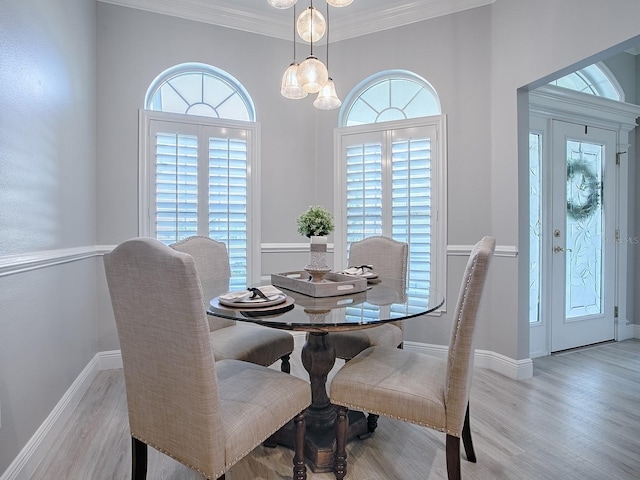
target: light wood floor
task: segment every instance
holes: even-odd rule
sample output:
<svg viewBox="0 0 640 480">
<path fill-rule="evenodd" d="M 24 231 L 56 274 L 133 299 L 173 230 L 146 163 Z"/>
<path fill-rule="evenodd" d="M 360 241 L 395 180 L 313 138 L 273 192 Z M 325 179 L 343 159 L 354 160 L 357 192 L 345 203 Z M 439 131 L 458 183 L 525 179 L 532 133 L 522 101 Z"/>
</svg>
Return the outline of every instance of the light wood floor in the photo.
<svg viewBox="0 0 640 480">
<path fill-rule="evenodd" d="M 463 478 L 477 480 L 613 480 L 640 479 L 640 340 L 600 345 L 534 360 L 534 377 L 524 381 L 514 381 L 487 370 L 477 369 L 473 382 L 471 404 L 471 427 L 479 463 L 472 464 L 462 459 Z M 108 370 L 100 372 L 57 442 L 31 480 L 99 480 L 128 479 L 130 474 L 130 440 L 128 427 L 122 370 Z M 371 438 L 348 445 L 348 480 L 371 480 L 446 479 L 444 435 L 424 428 L 380 417 L 378 429 Z M 263 480 L 292 479 L 292 452 L 281 447 L 271 449 L 260 446 L 234 467 L 226 477 L 230 480 Z M 201 476 L 150 448 L 148 479 L 195 480 Z M 333 475 L 308 473 L 309 480 L 333 480 Z M 298 355 L 292 365 L 292 373 L 302 376 L 303 372 Z"/>
</svg>

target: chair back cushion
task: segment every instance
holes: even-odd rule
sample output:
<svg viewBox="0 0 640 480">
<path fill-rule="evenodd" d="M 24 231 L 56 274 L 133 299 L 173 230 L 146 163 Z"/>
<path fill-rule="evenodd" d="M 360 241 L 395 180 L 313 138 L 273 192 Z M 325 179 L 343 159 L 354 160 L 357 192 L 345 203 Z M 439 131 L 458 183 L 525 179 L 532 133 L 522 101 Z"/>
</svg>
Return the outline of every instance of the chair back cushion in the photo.
<svg viewBox="0 0 640 480">
<path fill-rule="evenodd" d="M 155 239 L 139 238 L 126 241 L 104 256 L 104 263 L 121 349 L 125 380 L 131 435 L 191 467 L 203 472 L 221 472 L 225 465 L 224 438 L 214 357 L 210 342 L 209 329 L 194 260 L 191 256 L 175 251 Z"/>
<path fill-rule="evenodd" d="M 407 243 L 397 241 L 388 237 L 380 236 L 372 236 L 351 244 L 349 252 L 349 266 L 357 266 L 367 264 L 373 265 L 373 270 L 381 277 L 391 278 L 406 281 L 407 277 L 408 247 Z"/>
<path fill-rule="evenodd" d="M 229 284 L 231 273 L 227 248 L 225 244 L 204 236 L 192 236 L 170 245 L 173 249 L 191 255 L 195 261 L 202 288 L 205 305 L 208 309 L 210 300 L 219 295 L 225 293 L 229 290 Z M 233 325 L 235 321 L 210 316 L 209 321 L 211 331 Z"/>
<path fill-rule="evenodd" d="M 459 435 L 462 429 L 469 397 L 474 353 L 473 342 L 478 310 L 488 270 L 489 264 L 495 248 L 495 238 L 486 236 L 474 246 L 466 266 L 455 310 L 454 319 L 448 354 L 445 384 L 445 401 L 447 416 L 447 429 Z"/>
</svg>

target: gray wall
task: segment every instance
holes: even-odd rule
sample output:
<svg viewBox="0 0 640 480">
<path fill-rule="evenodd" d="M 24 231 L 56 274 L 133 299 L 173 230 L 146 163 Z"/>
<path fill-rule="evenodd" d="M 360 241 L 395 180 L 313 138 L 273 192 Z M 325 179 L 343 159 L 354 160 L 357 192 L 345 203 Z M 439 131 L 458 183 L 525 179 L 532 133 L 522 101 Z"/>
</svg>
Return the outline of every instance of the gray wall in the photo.
<svg viewBox="0 0 640 480">
<path fill-rule="evenodd" d="M 4 1 L 0 2 L 0 264 L 5 265 L 18 258 L 78 247 L 92 247 L 96 244 L 95 161 L 95 45 L 95 3 L 82 0 L 63 0 L 43 2 L 39 0 Z M 97 351 L 96 286 L 96 257 L 0 277 L 0 472 L 4 472 Z"/>
<path fill-rule="evenodd" d="M 291 58 L 291 46 L 289 42 L 106 4 L 98 4 L 98 179 L 98 241 L 103 244 L 114 244 L 137 234 L 138 109 L 142 107 L 146 90 L 154 78 L 170 66 L 187 61 L 204 62 L 226 70 L 243 83 L 253 98 L 262 130 L 262 195 L 261 210 L 263 243 L 301 243 L 305 241 L 295 230 L 295 219 L 309 204 L 333 205 L 333 130 L 337 125 L 338 111 L 319 111 L 313 108 L 311 96 L 298 102 L 284 99 L 279 93 L 280 78 Z M 343 98 L 364 78 L 381 70 L 397 68 L 410 70 L 426 78 L 439 93 L 444 111 L 449 115 L 449 170 L 454 173 L 449 184 L 449 243 L 470 244 L 490 232 L 490 210 L 482 207 L 490 203 L 490 174 L 485 161 L 490 150 L 490 124 L 482 119 L 490 109 L 490 97 L 476 92 L 490 90 L 490 9 L 481 8 L 331 45 L 331 73 Z M 447 344 L 451 321 L 446 317 L 408 322 L 407 329 L 409 340 Z M 455 258 L 448 294 L 456 298 L 465 258 Z M 105 327 L 102 350 L 118 348 L 115 330 L 112 325 L 111 339 Z M 277 261 L 265 260 L 262 264 L 267 267 Z"/>
<path fill-rule="evenodd" d="M 0 260 L 11 260 L 13 255 L 114 244 L 138 235 L 138 116 L 148 84 L 167 67 L 187 61 L 206 62 L 226 70 L 243 83 L 253 97 L 262 127 L 262 242 L 267 243 L 300 243 L 294 218 L 311 203 L 333 203 L 332 138 L 338 112 L 316 112 L 309 98 L 298 102 L 284 100 L 278 93 L 281 74 L 292 56 L 289 42 L 101 3 L 79 0 L 0 2 Z M 367 75 L 388 68 L 408 68 L 429 80 L 440 94 L 449 129 L 449 245 L 473 244 L 482 234 L 494 234 L 501 246 L 518 246 L 522 253 L 519 258 L 497 257 L 493 261 L 477 346 L 518 360 L 528 357 L 526 222 L 520 221 L 519 200 L 525 199 L 526 147 L 527 105 L 516 92 L 570 68 L 578 68 L 620 50 L 616 45 L 640 33 L 640 4 L 635 0 L 536 0 L 497 0 L 493 5 L 335 44 L 331 54 L 331 71 L 342 97 Z M 0 277 L 0 472 L 5 470 L 95 353 L 119 348 L 99 257 Z M 451 313 L 439 318 L 412 321 L 406 329 L 409 340 L 431 343 L 447 343 Z M 449 257 L 447 297 L 455 298 L 466 258 Z"/>
<path fill-rule="evenodd" d="M 526 133 L 527 117 L 526 103 L 518 110 L 516 90 L 557 73 L 640 32 L 631 20 L 639 5 L 631 0 L 615 0 L 616 8 L 603 8 L 596 2 L 536 2 L 535 8 L 527 2 L 498 0 L 494 5 L 332 44 L 331 73 L 343 98 L 364 78 L 383 69 L 398 68 L 414 71 L 430 81 L 440 96 L 443 110 L 448 116 L 449 179 L 448 186 L 448 244 L 469 245 L 485 234 L 495 234 L 499 245 L 518 248 L 525 253 L 518 258 L 496 257 L 477 347 L 518 359 L 528 358 L 528 324 L 525 304 L 527 284 L 526 237 L 518 215 L 521 177 L 527 166 L 518 163 L 518 126 Z M 194 61 L 209 63 L 228 71 L 244 84 L 254 99 L 262 129 L 262 243 L 301 243 L 294 226 L 296 216 L 310 204 L 333 205 L 333 130 L 337 125 L 338 111 L 322 112 L 313 109 L 310 98 L 295 102 L 279 96 L 279 80 L 291 57 L 291 46 L 288 42 L 106 4 L 98 4 L 98 30 L 99 104 L 98 113 L 98 238 L 102 244 L 114 244 L 137 234 L 137 110 L 142 107 L 145 90 L 158 73 L 179 62 Z M 442 317 L 408 321 L 406 333 L 410 341 L 447 344 L 451 321 L 450 312 Z M 454 300 L 465 261 L 464 257 L 449 257 L 447 296 Z M 103 319 L 101 349 L 118 348 L 111 319 Z M 601 22 L 617 20 L 619 11 L 631 12 L 612 32 L 595 27 Z M 574 42 L 577 25 L 591 26 L 595 32 L 586 42 Z M 273 266 L 278 262 L 263 254 L 263 266 Z M 560 16 L 571 13 L 572 22 L 559 22 Z"/>
</svg>

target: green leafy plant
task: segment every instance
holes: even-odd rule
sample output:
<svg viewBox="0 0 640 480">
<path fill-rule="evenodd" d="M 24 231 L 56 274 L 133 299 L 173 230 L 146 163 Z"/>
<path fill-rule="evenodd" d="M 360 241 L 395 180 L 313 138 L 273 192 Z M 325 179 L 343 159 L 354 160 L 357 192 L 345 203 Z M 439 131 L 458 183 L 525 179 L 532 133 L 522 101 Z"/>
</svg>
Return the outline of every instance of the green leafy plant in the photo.
<svg viewBox="0 0 640 480">
<path fill-rule="evenodd" d="M 334 230 L 334 218 L 331 212 L 321 206 L 310 206 L 307 211 L 300 215 L 296 220 L 298 233 L 307 237 L 316 236 L 325 236 Z"/>
</svg>

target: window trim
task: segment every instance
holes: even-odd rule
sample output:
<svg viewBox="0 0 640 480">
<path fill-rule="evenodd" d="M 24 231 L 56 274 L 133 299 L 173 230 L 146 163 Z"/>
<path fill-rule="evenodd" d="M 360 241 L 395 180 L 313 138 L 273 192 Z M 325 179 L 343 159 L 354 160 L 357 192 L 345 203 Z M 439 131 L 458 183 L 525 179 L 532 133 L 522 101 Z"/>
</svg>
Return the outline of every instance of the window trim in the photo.
<svg viewBox="0 0 640 480">
<path fill-rule="evenodd" d="M 151 190 L 152 184 L 150 162 L 153 151 L 149 136 L 151 121 L 161 121 L 197 125 L 209 125 L 220 128 L 229 127 L 242 129 L 248 132 L 247 144 L 249 163 L 247 174 L 247 211 L 249 216 L 247 236 L 251 239 L 247 245 L 247 283 L 256 284 L 260 279 L 261 254 L 260 250 L 261 240 L 261 216 L 259 212 L 261 193 L 261 176 L 260 165 L 261 139 L 259 123 L 171 113 L 140 109 L 139 114 L 138 188 L 138 235 L 142 237 L 149 237 L 151 233 L 151 216 L 152 212 L 151 197 Z"/>
<path fill-rule="evenodd" d="M 334 216 L 335 220 L 334 243 L 334 266 L 346 265 L 347 260 L 345 223 L 346 215 L 346 165 L 342 160 L 343 138 L 353 134 L 368 133 L 381 133 L 388 130 L 427 126 L 436 127 L 436 142 L 437 161 L 431 166 L 435 184 L 432 188 L 435 194 L 432 198 L 432 217 L 434 221 L 432 238 L 436 238 L 436 244 L 432 252 L 432 284 L 436 290 L 445 293 L 447 286 L 447 181 L 447 146 L 445 140 L 447 136 L 447 123 L 445 114 L 423 117 L 404 120 L 335 128 L 333 141 L 334 147 L 334 175 L 336 181 L 334 191 Z M 446 312 L 446 302 L 438 312 Z"/>
</svg>

